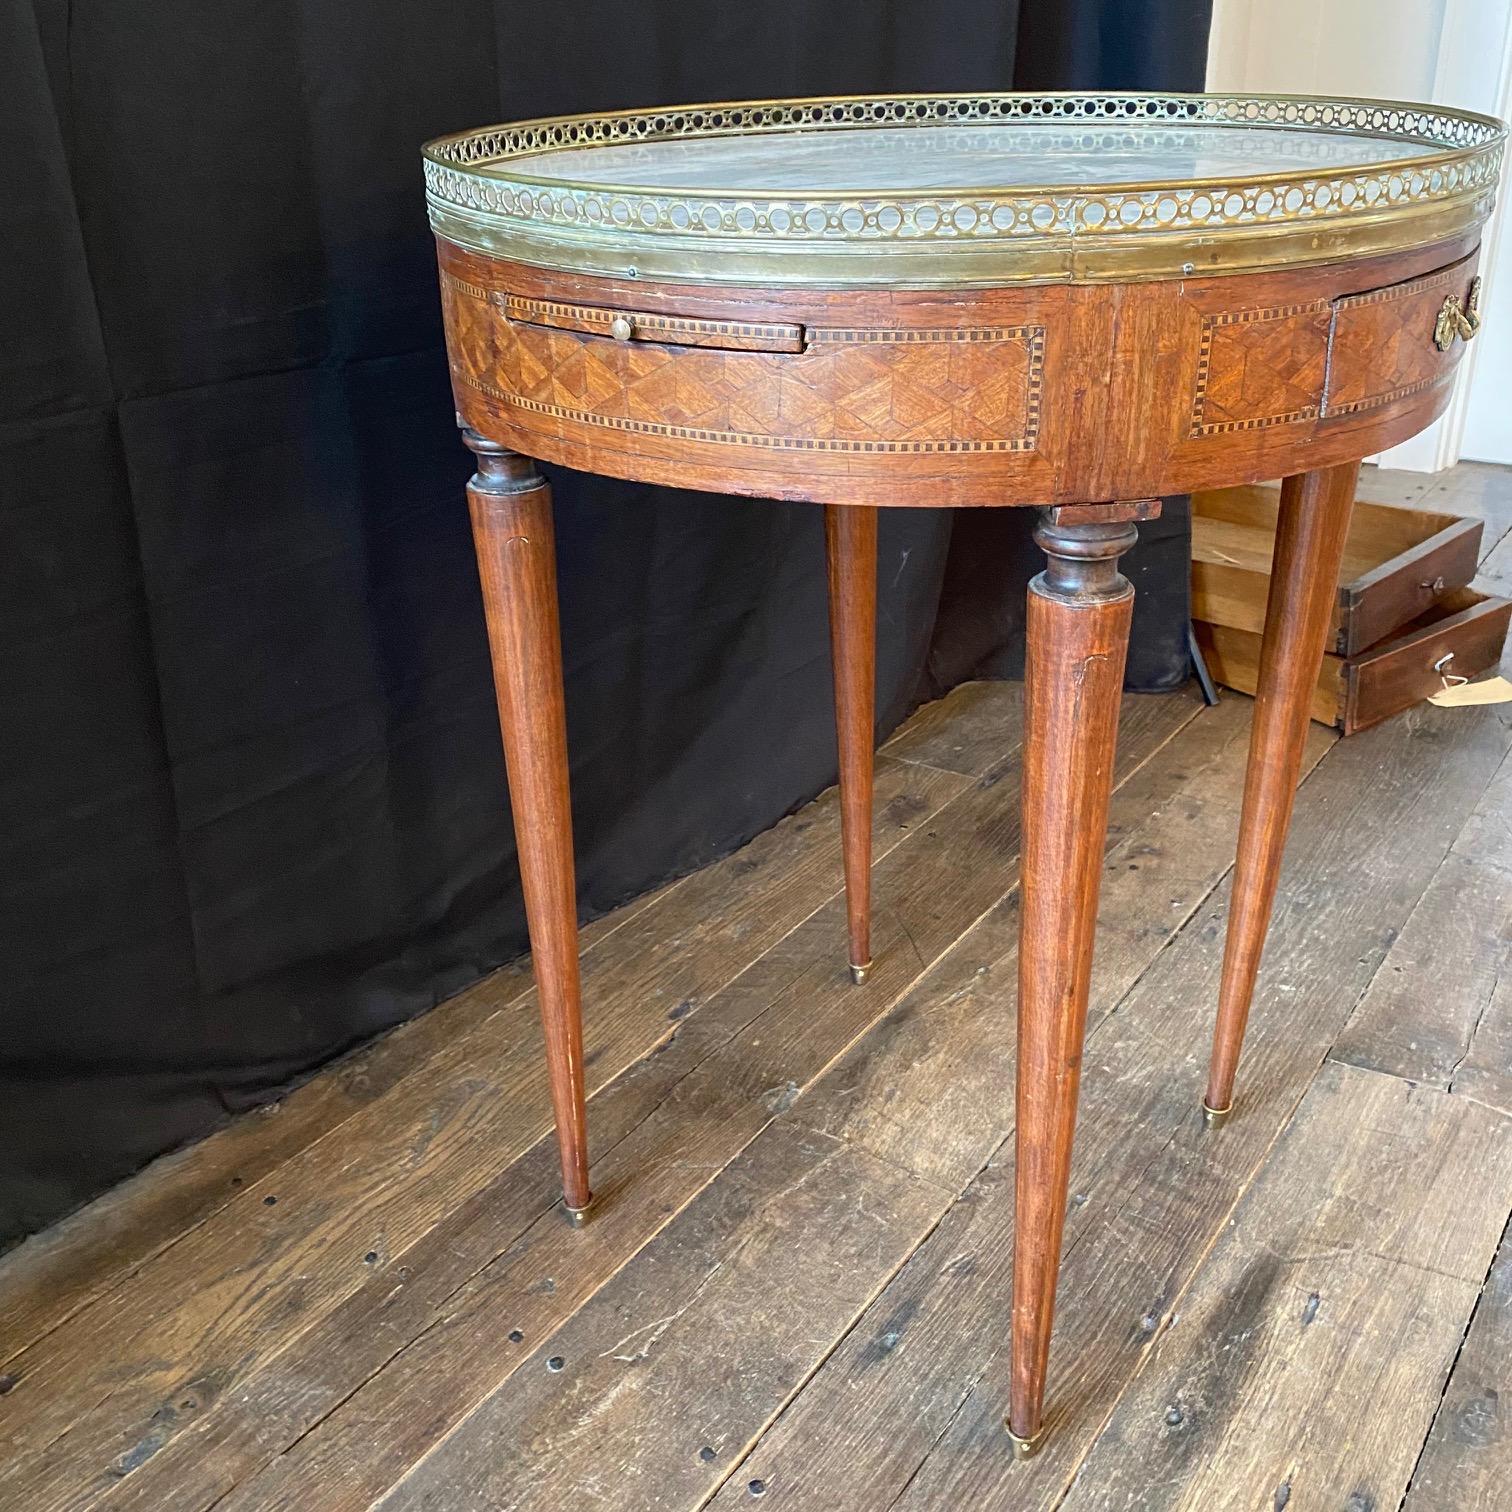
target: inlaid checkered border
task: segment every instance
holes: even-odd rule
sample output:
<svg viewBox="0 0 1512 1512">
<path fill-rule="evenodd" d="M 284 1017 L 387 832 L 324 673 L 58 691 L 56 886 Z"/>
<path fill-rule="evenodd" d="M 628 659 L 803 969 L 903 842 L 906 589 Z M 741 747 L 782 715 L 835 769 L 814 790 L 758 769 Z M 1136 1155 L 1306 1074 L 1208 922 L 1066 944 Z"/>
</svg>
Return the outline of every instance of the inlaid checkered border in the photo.
<svg viewBox="0 0 1512 1512">
<path fill-rule="evenodd" d="M 1286 411 L 1236 420 L 1206 422 L 1203 418 L 1207 399 L 1213 341 L 1216 332 L 1228 326 L 1256 324 L 1290 319 L 1301 314 L 1328 312 L 1329 303 L 1325 298 L 1313 301 L 1280 306 L 1214 313 L 1203 315 L 1189 431 L 1190 438 L 1255 430 L 1292 422 L 1319 418 L 1321 405 L 1315 403 Z"/>
</svg>

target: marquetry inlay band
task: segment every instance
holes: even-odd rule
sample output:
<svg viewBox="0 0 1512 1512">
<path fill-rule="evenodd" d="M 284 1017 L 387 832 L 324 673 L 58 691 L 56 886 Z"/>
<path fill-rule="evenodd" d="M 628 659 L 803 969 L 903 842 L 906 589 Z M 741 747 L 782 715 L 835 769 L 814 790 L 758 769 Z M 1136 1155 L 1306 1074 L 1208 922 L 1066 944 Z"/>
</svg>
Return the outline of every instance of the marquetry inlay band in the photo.
<svg viewBox="0 0 1512 1512">
<path fill-rule="evenodd" d="M 1419 295 L 1450 287 L 1463 280 L 1464 276 L 1457 265 L 1417 279 L 1358 294 L 1343 296 L 1336 301 L 1337 306 L 1343 310 L 1378 304 L 1393 303 Z"/>
<path fill-rule="evenodd" d="M 466 374 L 459 374 L 465 383 L 512 407 L 547 416 L 620 431 L 685 440 L 789 451 L 840 452 L 875 454 L 950 454 L 1000 452 L 1014 453 L 1032 450 L 1038 433 L 1038 411 L 1033 412 L 1024 436 L 995 440 L 922 439 L 898 441 L 775 435 L 767 433 L 704 429 L 592 412 L 519 397 Z"/>
</svg>

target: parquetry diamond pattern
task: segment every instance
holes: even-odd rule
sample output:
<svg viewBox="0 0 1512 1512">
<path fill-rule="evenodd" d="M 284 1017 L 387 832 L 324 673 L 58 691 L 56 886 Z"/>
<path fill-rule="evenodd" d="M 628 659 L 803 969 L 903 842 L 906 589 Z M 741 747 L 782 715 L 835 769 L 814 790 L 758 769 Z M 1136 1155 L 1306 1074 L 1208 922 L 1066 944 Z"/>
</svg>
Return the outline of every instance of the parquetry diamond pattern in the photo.
<svg viewBox="0 0 1512 1512">
<path fill-rule="evenodd" d="M 1038 433 L 1043 327 L 1013 327 L 925 332 L 810 330 L 806 351 L 785 353 L 613 341 L 603 336 L 508 320 L 496 305 L 452 284 L 447 300 L 458 373 L 505 402 L 581 423 L 720 442 L 795 448 L 921 451 L 1032 450 Z"/>
<path fill-rule="evenodd" d="M 1325 414 L 1333 416 L 1375 408 L 1427 388 L 1450 375 L 1463 350 L 1463 343 L 1455 342 L 1447 353 L 1439 351 L 1432 338 L 1437 315 L 1447 293 L 1466 294 L 1471 270 L 1461 266 L 1400 285 L 1339 300 Z"/>
<path fill-rule="evenodd" d="M 1318 417 L 1328 361 L 1330 313 L 1326 300 L 1308 305 L 1230 312 L 1204 317 L 1191 434 L 1197 436 L 1251 429 Z"/>
</svg>

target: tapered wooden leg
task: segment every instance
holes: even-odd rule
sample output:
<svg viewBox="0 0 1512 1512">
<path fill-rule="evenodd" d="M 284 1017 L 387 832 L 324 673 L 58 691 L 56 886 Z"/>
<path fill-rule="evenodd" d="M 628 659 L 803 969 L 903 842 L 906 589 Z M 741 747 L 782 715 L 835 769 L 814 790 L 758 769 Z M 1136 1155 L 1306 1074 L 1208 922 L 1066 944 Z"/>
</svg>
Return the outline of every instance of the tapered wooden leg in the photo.
<svg viewBox="0 0 1512 1512">
<path fill-rule="evenodd" d="M 877 510 L 861 506 L 826 506 L 825 515 L 831 637 L 839 755 L 839 783 L 851 977 L 858 985 L 866 980 L 872 965 L 870 946 L 870 888 L 875 722 L 874 708 L 877 545 Z"/>
<path fill-rule="evenodd" d="M 574 870 L 551 496 L 532 461 L 467 430 L 463 437 L 478 457 L 478 471 L 467 487 L 481 580 L 530 940 L 542 1020 L 566 1209 L 580 1223 L 590 1205 Z"/>
<path fill-rule="evenodd" d="M 1283 482 L 1229 916 L 1212 1061 L 1203 1112 L 1209 1126 L 1221 1126 L 1231 1110 L 1234 1081 L 1261 954 L 1270 919 L 1302 761 L 1311 704 L 1330 627 L 1359 467 L 1357 462 L 1290 477 Z"/>
<path fill-rule="evenodd" d="M 1097 905 L 1133 591 L 1118 571 L 1118 557 L 1138 539 L 1135 526 L 1112 505 L 1101 521 L 1092 509 L 1045 510 L 1035 538 L 1048 555 L 1048 569 L 1033 580 L 1028 593 L 1018 1021 L 1016 1205 L 1009 1430 L 1017 1456 L 1027 1457 L 1038 1448 L 1058 1268 L 1066 1206 Z"/>
</svg>

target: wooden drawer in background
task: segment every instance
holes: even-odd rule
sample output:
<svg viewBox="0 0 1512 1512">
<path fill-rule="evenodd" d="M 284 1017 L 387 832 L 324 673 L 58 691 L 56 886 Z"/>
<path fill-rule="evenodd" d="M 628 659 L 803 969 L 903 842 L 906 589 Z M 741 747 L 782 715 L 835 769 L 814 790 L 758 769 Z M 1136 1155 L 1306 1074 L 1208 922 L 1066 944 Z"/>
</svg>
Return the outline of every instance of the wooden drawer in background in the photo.
<svg viewBox="0 0 1512 1512">
<path fill-rule="evenodd" d="M 1313 719 L 1335 726 L 1348 736 L 1412 707 L 1442 686 L 1435 664 L 1448 653 L 1454 655 L 1446 670 L 1469 679 L 1494 668 L 1500 660 L 1512 614 L 1512 600 L 1487 597 L 1465 587 L 1452 591 L 1388 639 L 1353 656 L 1325 655 L 1312 705 Z M 1258 684 L 1261 632 L 1198 621 L 1194 627 L 1211 675 L 1223 685 L 1253 694 Z"/>
<path fill-rule="evenodd" d="M 1482 521 L 1360 500 L 1354 507 L 1335 611 L 1331 648 L 1338 657 L 1354 657 L 1431 608 L 1446 592 L 1466 586 L 1475 575 L 1482 532 Z M 1244 631 L 1263 629 L 1280 490 L 1272 486 L 1249 486 L 1202 492 L 1192 498 L 1192 613 L 1194 620 Z"/>
</svg>

